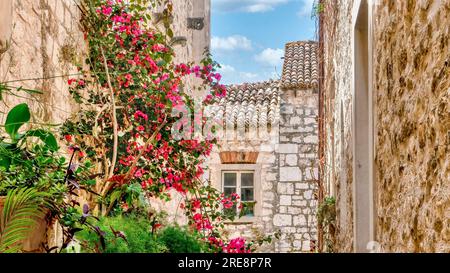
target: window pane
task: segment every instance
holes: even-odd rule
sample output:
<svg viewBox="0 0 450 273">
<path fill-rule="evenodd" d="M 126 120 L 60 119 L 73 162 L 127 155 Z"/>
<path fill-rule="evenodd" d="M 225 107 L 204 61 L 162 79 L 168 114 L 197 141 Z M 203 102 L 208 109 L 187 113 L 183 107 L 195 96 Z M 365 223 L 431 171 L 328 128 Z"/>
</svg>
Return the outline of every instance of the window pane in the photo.
<svg viewBox="0 0 450 273">
<path fill-rule="evenodd" d="M 242 202 L 243 206 L 241 214 L 241 216 L 254 216 L 254 210 L 255 202 Z"/>
<path fill-rule="evenodd" d="M 241 176 L 241 181 L 242 187 L 253 187 L 253 183 L 254 175 L 253 173 L 242 173 Z"/>
<path fill-rule="evenodd" d="M 236 188 L 229 187 L 225 187 L 223 193 L 224 191 L 225 196 L 227 196 L 227 197 L 231 195 L 232 193 L 236 193 Z"/>
<path fill-rule="evenodd" d="M 244 201 L 253 201 L 254 199 L 254 189 L 252 188 L 242 188 L 241 191 L 241 200 Z"/>
<path fill-rule="evenodd" d="M 230 186 L 236 186 L 236 182 L 237 174 L 235 173 L 224 173 L 224 185 L 225 187 Z"/>
</svg>

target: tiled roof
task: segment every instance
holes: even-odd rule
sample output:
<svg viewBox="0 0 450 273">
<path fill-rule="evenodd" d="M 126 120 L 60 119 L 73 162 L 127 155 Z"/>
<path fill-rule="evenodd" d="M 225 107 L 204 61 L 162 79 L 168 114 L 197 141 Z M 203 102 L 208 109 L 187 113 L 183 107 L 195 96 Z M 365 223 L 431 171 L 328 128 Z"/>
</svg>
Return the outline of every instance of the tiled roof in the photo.
<svg viewBox="0 0 450 273">
<path fill-rule="evenodd" d="M 281 88 L 291 89 L 294 88 L 311 88 L 317 86 L 318 82 L 318 60 L 317 51 L 318 47 L 317 42 L 311 41 L 299 41 L 295 42 L 287 43 L 285 47 L 285 53 L 283 69 L 281 81 Z"/>
<path fill-rule="evenodd" d="M 223 118 L 224 122 L 224 126 L 230 126 L 230 124 L 238 130 L 247 129 L 255 129 L 259 127 L 267 128 L 268 124 L 273 125 L 276 121 L 277 110 L 279 105 L 279 81 L 265 81 L 267 82 L 248 83 L 237 85 L 231 85 L 227 87 L 227 95 L 211 108 L 209 114 L 213 114 L 217 117 Z"/>
</svg>

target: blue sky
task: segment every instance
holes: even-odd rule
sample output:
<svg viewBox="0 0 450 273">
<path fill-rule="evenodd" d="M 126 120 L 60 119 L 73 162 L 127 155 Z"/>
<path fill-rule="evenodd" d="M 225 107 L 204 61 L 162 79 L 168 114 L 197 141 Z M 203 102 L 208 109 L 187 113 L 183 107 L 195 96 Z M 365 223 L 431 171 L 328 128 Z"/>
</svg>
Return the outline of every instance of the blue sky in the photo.
<svg viewBox="0 0 450 273">
<path fill-rule="evenodd" d="M 220 63 L 222 67 L 220 71 L 223 77 L 222 82 L 226 84 L 267 80 L 271 78 L 279 78 L 282 70 L 282 57 L 284 53 L 284 45 L 288 42 L 302 40 L 315 40 L 315 20 L 310 18 L 314 0 L 211 0 L 212 4 L 211 28 L 212 36 L 211 46 L 214 59 Z"/>
</svg>

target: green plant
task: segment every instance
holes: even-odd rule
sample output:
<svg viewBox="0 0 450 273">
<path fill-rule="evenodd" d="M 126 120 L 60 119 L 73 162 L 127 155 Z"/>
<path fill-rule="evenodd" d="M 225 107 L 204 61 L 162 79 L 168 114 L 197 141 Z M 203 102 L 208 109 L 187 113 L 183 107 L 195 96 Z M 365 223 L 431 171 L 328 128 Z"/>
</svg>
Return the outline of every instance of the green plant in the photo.
<svg viewBox="0 0 450 273">
<path fill-rule="evenodd" d="M 167 248 L 160 242 L 157 239 L 151 232 L 152 224 L 148 218 L 138 215 L 133 214 L 129 215 L 121 215 L 113 217 L 101 217 L 98 222 L 98 229 L 102 230 L 102 235 L 105 240 L 104 248 L 99 242 L 99 234 L 91 230 L 83 230 L 76 235 L 76 240 L 79 241 L 82 247 L 82 252 L 93 252 L 116 253 L 154 253 L 167 252 Z"/>
<path fill-rule="evenodd" d="M 58 155 L 59 149 L 56 139 L 52 133 L 41 128 L 19 131 L 23 126 L 30 122 L 31 116 L 28 104 L 22 103 L 11 109 L 8 114 L 4 126 L 4 136 L 0 140 L 0 196 L 5 195 L 10 192 L 17 193 L 16 190 L 33 190 L 47 196 L 45 206 L 50 212 L 51 217 L 58 220 L 63 228 L 63 249 L 72 239 L 74 234 L 84 228 L 94 228 L 86 221 L 88 214 L 80 212 L 79 204 L 76 199 L 80 190 L 89 190 L 96 183 L 89 170 L 92 165 L 89 160 L 80 160 L 73 162 L 74 156 L 79 151 L 78 147 L 68 147 L 73 151 L 69 164 L 64 156 Z"/>
<path fill-rule="evenodd" d="M 101 195 L 94 211 L 101 211 L 103 216 L 112 216 L 123 207 L 138 208 L 142 196 L 169 200 L 173 189 L 185 196 L 185 202 L 181 204 L 188 219 L 188 224 L 196 228 L 202 236 L 202 240 L 212 243 L 214 248 L 226 251 L 247 251 L 248 247 L 242 245 L 243 239 L 235 240 L 230 245 L 220 237 L 226 220 L 235 216 L 223 213 L 222 206 L 232 207 L 238 198 L 221 196 L 220 192 L 205 183 L 202 179 L 204 171 L 201 167 L 217 142 L 212 131 L 201 138 L 194 137 L 195 128 L 207 129 L 210 125 L 207 119 L 195 118 L 199 113 L 194 92 L 201 90 L 205 92 L 201 105 L 202 109 L 226 96 L 226 86 L 220 83 L 221 77 L 216 63 L 209 52 L 205 52 L 205 57 L 198 65 L 193 63 L 177 63 L 173 46 L 173 32 L 170 27 L 173 8 L 172 1 L 144 0 L 116 1 L 98 0 L 79 1 L 83 11 L 82 24 L 88 48 L 85 64 L 79 67 L 79 77 L 68 79 L 69 91 L 79 106 L 79 111 L 61 127 L 61 132 L 68 144 L 76 146 L 102 171 L 97 178 L 96 191 Z M 154 18 L 147 8 L 159 6 L 160 11 Z M 186 84 L 191 76 L 200 79 L 192 86 Z M 194 114 L 194 123 L 190 122 L 185 113 Z M 162 23 L 164 28 L 156 27 L 155 20 Z"/>
<path fill-rule="evenodd" d="M 23 241 L 33 229 L 38 218 L 43 216 L 44 213 L 43 208 L 44 198 L 49 195 L 38 192 L 34 189 L 28 188 L 30 189 L 15 189 L 8 192 L 4 205 L 2 213 L 0 216 L 0 253 L 6 253 L 19 252 L 22 247 Z"/>
<path fill-rule="evenodd" d="M 324 232 L 325 250 L 327 252 L 334 252 L 335 233 L 336 219 L 336 212 L 335 205 L 336 201 L 334 197 L 325 197 L 322 203 L 318 205 L 318 209 L 317 218 L 319 223 L 321 223 Z"/>
<path fill-rule="evenodd" d="M 201 241 L 200 236 L 197 231 L 190 231 L 189 229 L 175 226 L 171 226 L 162 230 L 158 235 L 159 240 L 164 243 L 170 253 L 197 253 L 204 252 L 208 249 L 205 243 Z"/>
<path fill-rule="evenodd" d="M 40 191 L 49 193 L 56 198 L 62 198 L 63 193 L 66 191 L 64 184 L 65 168 L 65 158 L 54 154 L 59 148 L 55 137 L 48 131 L 40 128 L 27 130 L 20 134 L 19 129 L 30 121 L 31 115 L 27 104 L 23 103 L 16 106 L 9 111 L 4 126 L 4 130 L 8 137 L 1 137 L 0 142 L 0 195 L 4 195 L 10 190 L 20 188 L 32 187 Z M 36 143 L 35 138 L 41 140 Z"/>
</svg>

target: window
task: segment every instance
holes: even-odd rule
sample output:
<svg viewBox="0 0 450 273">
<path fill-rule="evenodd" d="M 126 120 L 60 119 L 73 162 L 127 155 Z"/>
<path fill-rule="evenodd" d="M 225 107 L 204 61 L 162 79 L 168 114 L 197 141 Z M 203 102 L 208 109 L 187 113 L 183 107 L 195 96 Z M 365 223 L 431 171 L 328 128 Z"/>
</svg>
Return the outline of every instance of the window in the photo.
<svg viewBox="0 0 450 273">
<path fill-rule="evenodd" d="M 228 221 L 227 224 L 231 224 L 252 223 L 258 220 L 261 215 L 262 192 L 261 188 L 261 184 L 264 179 L 261 169 L 261 163 L 249 164 L 215 164 L 213 163 L 209 165 L 210 169 L 210 173 L 211 185 L 226 195 L 229 195 L 234 192 L 240 196 L 239 202 L 244 205 L 245 203 L 244 210 L 239 210 L 239 203 L 238 203 L 236 207 L 230 209 L 229 211 L 238 216 L 232 221 Z"/>
<path fill-rule="evenodd" d="M 230 196 L 233 193 L 237 193 L 240 197 L 238 206 L 235 206 L 229 209 L 228 208 L 229 212 L 248 217 L 253 217 L 255 213 L 255 209 L 254 206 L 256 202 L 255 197 L 255 175 L 254 171 L 222 171 L 222 188 L 224 193 L 226 197 Z"/>
</svg>

